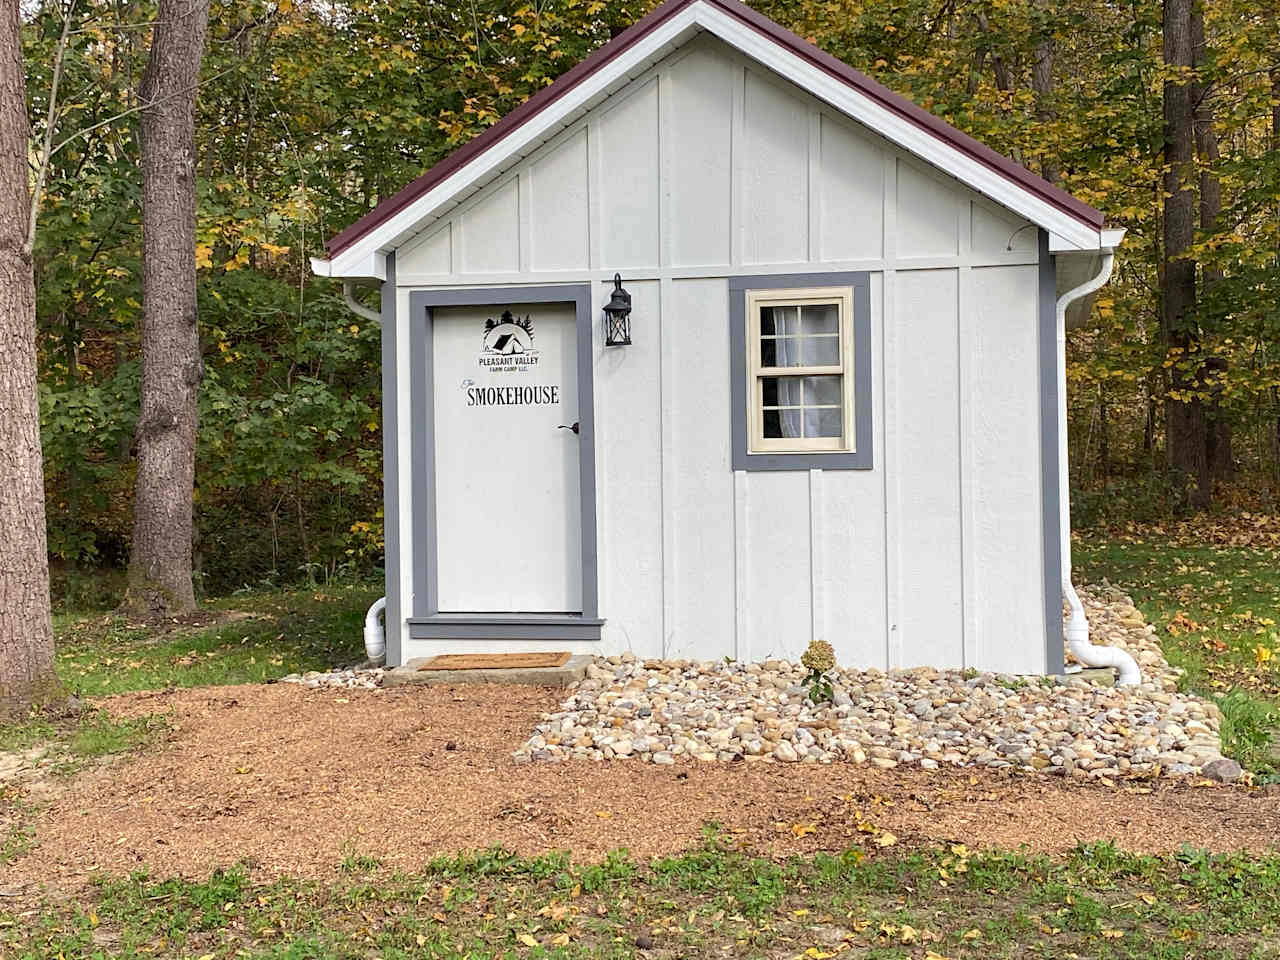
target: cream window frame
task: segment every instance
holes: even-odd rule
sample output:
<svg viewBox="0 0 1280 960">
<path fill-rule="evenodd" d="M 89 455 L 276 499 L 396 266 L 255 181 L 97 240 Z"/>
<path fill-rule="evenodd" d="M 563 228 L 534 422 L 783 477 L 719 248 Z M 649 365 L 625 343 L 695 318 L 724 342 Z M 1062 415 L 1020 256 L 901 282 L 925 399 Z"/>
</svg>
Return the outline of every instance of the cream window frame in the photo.
<svg viewBox="0 0 1280 960">
<path fill-rule="evenodd" d="M 747 419 L 748 427 L 748 454 L 807 453 L 852 453 L 856 450 L 854 373 L 853 290 L 851 286 L 834 287 L 790 288 L 746 291 L 746 336 L 748 359 Z M 841 376 L 841 437 L 766 438 L 763 434 L 764 422 L 763 379 L 767 377 Z M 835 304 L 838 310 L 839 364 L 824 366 L 763 366 L 761 360 L 761 312 L 764 307 L 815 306 Z"/>
</svg>

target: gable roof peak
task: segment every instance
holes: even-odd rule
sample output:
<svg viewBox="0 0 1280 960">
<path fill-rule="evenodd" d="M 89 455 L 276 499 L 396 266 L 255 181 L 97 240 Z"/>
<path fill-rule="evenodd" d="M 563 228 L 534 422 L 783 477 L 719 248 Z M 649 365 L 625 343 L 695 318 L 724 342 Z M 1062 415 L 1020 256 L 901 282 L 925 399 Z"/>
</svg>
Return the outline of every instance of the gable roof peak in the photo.
<svg viewBox="0 0 1280 960">
<path fill-rule="evenodd" d="M 659 40 L 668 42 L 690 25 L 711 33 L 794 82 L 841 111 L 867 123 L 876 132 L 1059 237 L 1064 249 L 1098 249 L 1104 220 L 1100 212 L 803 39 L 737 0 L 667 0 L 502 118 L 328 241 L 328 261 L 316 261 L 316 268 L 333 276 L 370 275 L 356 267 L 336 271 L 334 261 L 341 255 L 364 264 L 388 246 L 396 224 L 431 193 L 464 176 L 469 167 L 507 156 L 524 143 L 518 134 L 547 114 L 581 109 L 585 89 L 612 72 L 625 71 L 630 54 Z"/>
</svg>

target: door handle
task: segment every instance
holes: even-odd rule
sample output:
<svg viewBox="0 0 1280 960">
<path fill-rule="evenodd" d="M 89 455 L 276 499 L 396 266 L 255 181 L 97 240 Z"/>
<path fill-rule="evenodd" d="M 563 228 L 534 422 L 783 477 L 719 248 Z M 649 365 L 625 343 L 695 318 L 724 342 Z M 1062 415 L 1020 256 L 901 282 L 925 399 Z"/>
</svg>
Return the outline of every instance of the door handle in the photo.
<svg viewBox="0 0 1280 960">
<path fill-rule="evenodd" d="M 571 425 L 558 425 L 557 429 L 569 429 L 577 436 L 580 432 L 580 423 L 576 421 Z"/>
</svg>

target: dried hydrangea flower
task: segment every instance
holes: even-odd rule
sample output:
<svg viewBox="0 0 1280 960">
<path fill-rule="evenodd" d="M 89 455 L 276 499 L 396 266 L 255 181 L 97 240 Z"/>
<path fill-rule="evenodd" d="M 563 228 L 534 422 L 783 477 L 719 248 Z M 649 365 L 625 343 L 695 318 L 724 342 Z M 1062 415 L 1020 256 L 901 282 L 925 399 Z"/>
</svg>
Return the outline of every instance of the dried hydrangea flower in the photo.
<svg viewBox="0 0 1280 960">
<path fill-rule="evenodd" d="M 834 668 L 836 664 L 834 650 L 828 642 L 817 640 L 811 642 L 801 659 L 801 664 L 809 670 L 823 673 Z"/>
</svg>

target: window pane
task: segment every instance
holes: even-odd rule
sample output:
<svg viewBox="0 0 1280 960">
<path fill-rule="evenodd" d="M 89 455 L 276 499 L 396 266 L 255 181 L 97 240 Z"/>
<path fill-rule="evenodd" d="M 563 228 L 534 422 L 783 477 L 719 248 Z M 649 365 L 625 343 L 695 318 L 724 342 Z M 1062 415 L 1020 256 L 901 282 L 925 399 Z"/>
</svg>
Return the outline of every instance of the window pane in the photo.
<svg viewBox="0 0 1280 960">
<path fill-rule="evenodd" d="M 804 414 L 804 437 L 839 438 L 842 434 L 842 417 L 840 408 L 822 408 L 820 409 L 805 409 Z"/>
<path fill-rule="evenodd" d="M 761 359 L 759 364 L 763 367 L 770 367 L 777 366 L 776 357 L 776 341 L 771 338 L 762 338 L 760 344 Z"/>
<path fill-rule="evenodd" d="M 808 406 L 829 405 L 840 405 L 842 400 L 842 378 L 838 376 L 815 376 L 803 378 L 804 384 L 804 404 Z"/>
<path fill-rule="evenodd" d="M 803 356 L 802 339 L 795 337 L 780 337 L 773 339 L 761 339 L 761 367 L 767 367 L 774 366 L 778 367 L 797 366 L 803 364 Z"/>
<path fill-rule="evenodd" d="M 794 335 L 799 332 L 799 306 L 766 306 L 761 308 L 760 325 L 760 331 L 762 335 Z"/>
<path fill-rule="evenodd" d="M 762 418 L 763 436 L 770 439 L 791 438 L 802 437 L 803 416 L 800 408 L 765 410 Z"/>
<path fill-rule="evenodd" d="M 839 330 L 839 308 L 837 304 L 814 304 L 801 307 L 800 325 L 802 334 L 817 334 L 821 333 L 838 334 Z"/>
<path fill-rule="evenodd" d="M 762 405 L 766 407 L 798 407 L 805 403 L 803 381 L 812 378 L 790 377 L 761 377 Z"/>
<path fill-rule="evenodd" d="M 839 336 L 828 336 L 807 337 L 802 340 L 801 364 L 807 366 L 836 366 L 840 365 Z"/>
<path fill-rule="evenodd" d="M 774 377 L 761 378 L 762 404 L 765 407 L 775 407 L 779 405 L 778 396 L 778 378 Z"/>
</svg>

